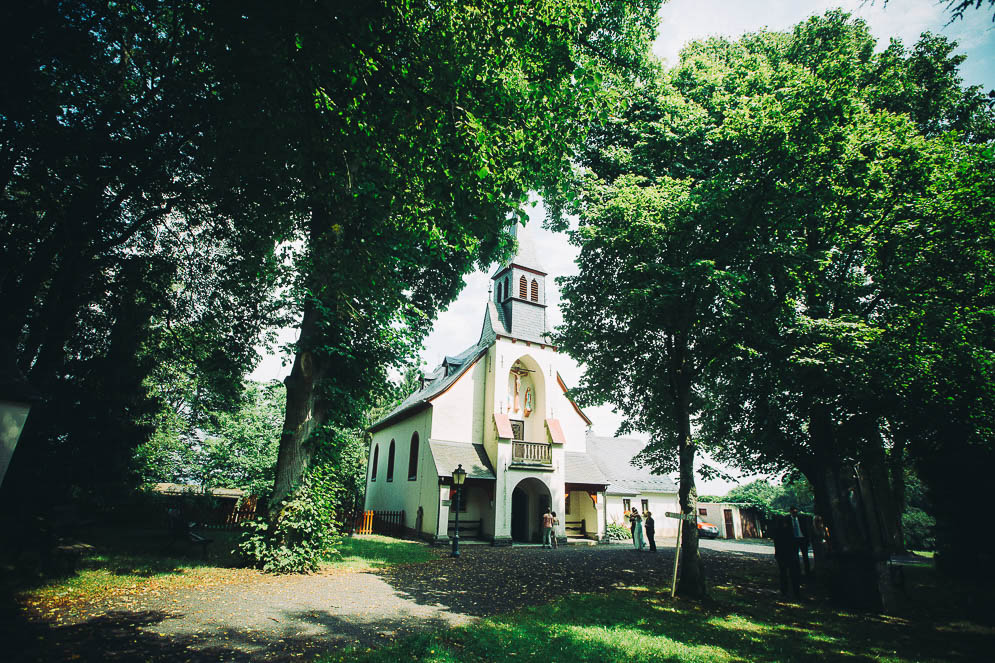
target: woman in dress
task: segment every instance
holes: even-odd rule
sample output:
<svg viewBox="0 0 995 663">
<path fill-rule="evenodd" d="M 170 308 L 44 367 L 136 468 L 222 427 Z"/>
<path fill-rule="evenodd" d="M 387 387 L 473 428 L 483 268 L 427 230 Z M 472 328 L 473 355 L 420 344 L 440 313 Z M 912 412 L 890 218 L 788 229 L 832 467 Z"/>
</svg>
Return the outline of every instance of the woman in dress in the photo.
<svg viewBox="0 0 995 663">
<path fill-rule="evenodd" d="M 632 527 L 634 549 L 642 551 L 644 545 L 642 518 L 637 508 L 633 507 L 630 515 Z"/>
</svg>

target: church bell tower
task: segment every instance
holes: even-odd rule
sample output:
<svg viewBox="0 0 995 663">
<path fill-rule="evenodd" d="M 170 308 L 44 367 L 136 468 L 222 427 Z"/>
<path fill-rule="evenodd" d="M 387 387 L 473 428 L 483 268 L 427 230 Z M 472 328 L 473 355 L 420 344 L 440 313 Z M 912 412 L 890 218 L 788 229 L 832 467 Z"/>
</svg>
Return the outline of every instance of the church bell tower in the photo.
<svg viewBox="0 0 995 663">
<path fill-rule="evenodd" d="M 538 260 L 534 244 L 528 234 L 520 231 L 516 224 L 511 230 L 518 240 L 518 249 L 514 258 L 507 264 L 499 268 L 492 277 L 493 284 L 492 291 L 499 317 L 505 328 L 512 337 L 532 342 L 548 343 L 544 336 L 548 330 L 546 316 L 546 295 L 545 280 L 547 273 Z"/>
</svg>

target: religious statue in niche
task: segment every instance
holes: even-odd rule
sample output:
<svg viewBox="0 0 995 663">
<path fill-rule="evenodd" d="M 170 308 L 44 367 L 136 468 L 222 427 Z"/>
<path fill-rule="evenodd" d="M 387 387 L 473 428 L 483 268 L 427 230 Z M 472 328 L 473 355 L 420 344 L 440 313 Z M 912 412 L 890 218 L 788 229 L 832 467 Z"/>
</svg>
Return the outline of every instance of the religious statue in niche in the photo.
<svg viewBox="0 0 995 663">
<path fill-rule="evenodd" d="M 534 408 L 534 395 L 533 391 L 531 387 L 525 389 L 524 405 L 524 409 L 523 413 L 525 417 L 529 417 Z"/>
<path fill-rule="evenodd" d="M 521 388 L 521 377 L 519 373 L 513 370 L 514 389 L 513 400 L 513 412 L 519 412 L 520 406 L 519 396 Z"/>
</svg>

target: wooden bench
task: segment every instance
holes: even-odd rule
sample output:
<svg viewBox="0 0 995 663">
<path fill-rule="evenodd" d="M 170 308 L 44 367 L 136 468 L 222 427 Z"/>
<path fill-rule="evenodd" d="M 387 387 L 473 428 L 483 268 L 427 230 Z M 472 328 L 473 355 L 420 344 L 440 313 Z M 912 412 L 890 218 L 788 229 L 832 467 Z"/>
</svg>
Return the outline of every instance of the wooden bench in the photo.
<svg viewBox="0 0 995 663">
<path fill-rule="evenodd" d="M 472 533 L 472 538 L 480 538 L 483 528 L 483 519 L 472 521 L 465 521 L 461 519 L 459 523 L 459 533 L 461 538 Z M 448 523 L 447 532 L 448 536 L 453 536 L 454 532 L 455 521 L 451 519 Z"/>
<path fill-rule="evenodd" d="M 206 558 L 208 545 L 212 543 L 213 539 L 205 537 L 195 530 L 196 524 L 185 519 L 177 512 L 171 509 L 168 516 L 169 526 L 170 538 L 167 550 L 171 549 L 176 542 L 181 541 L 194 546 L 201 546 L 203 556 Z"/>
<path fill-rule="evenodd" d="M 52 550 L 52 561 L 57 572 L 69 575 L 74 575 L 83 556 L 95 552 L 95 548 L 91 545 L 80 542 L 61 542 Z"/>
</svg>

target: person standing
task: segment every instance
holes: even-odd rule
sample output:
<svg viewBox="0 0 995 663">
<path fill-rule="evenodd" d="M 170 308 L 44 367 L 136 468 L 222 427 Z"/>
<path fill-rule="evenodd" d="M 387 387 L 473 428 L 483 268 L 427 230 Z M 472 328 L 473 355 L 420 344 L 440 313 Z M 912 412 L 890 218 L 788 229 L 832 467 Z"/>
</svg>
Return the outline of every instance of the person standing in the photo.
<svg viewBox="0 0 995 663">
<path fill-rule="evenodd" d="M 641 551 L 644 547 L 642 519 L 638 510 L 634 507 L 633 507 L 630 514 L 632 529 L 634 548 Z"/>
<path fill-rule="evenodd" d="M 799 577 L 800 575 L 797 540 L 793 532 L 793 528 L 790 518 L 786 519 L 782 516 L 778 516 L 773 525 L 772 533 L 774 542 L 775 556 L 779 571 L 781 592 L 786 598 L 789 594 L 789 579 L 790 581 L 790 588 L 795 599 L 800 597 Z"/>
<path fill-rule="evenodd" d="M 552 524 L 553 528 L 551 540 L 552 540 L 552 549 L 558 549 L 558 544 L 556 531 L 559 525 L 558 518 L 556 512 L 552 512 Z"/>
<path fill-rule="evenodd" d="M 655 523 L 651 513 L 649 510 L 644 512 L 644 525 L 646 537 L 651 552 L 656 552 L 655 535 Z"/>
<path fill-rule="evenodd" d="M 554 518 L 549 508 L 547 507 L 542 517 L 543 537 L 543 548 L 551 548 L 551 540 Z"/>
<path fill-rule="evenodd" d="M 807 578 L 810 574 L 810 568 L 808 552 L 809 544 L 809 540 L 804 531 L 798 515 L 798 508 L 794 505 L 790 507 L 790 523 L 796 546 L 802 557 L 805 575 Z"/>
</svg>

